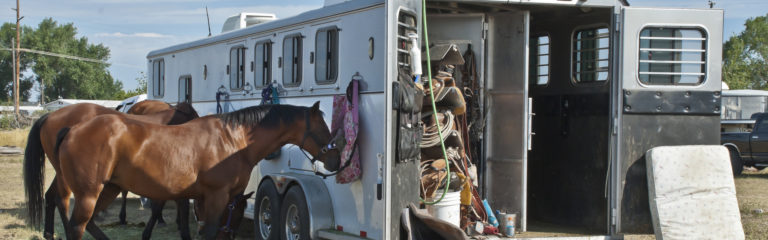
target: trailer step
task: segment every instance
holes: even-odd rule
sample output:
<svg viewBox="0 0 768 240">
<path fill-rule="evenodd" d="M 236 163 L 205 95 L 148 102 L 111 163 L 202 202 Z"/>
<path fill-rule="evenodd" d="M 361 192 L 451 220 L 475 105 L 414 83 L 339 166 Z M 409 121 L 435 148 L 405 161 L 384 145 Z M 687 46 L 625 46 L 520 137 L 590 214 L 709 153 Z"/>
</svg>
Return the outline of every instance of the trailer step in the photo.
<svg viewBox="0 0 768 240">
<path fill-rule="evenodd" d="M 317 235 L 319 239 L 336 240 L 367 240 L 371 238 L 364 238 L 357 235 L 354 235 L 350 233 L 334 230 L 326 229 L 328 230 L 318 230 Z"/>
</svg>

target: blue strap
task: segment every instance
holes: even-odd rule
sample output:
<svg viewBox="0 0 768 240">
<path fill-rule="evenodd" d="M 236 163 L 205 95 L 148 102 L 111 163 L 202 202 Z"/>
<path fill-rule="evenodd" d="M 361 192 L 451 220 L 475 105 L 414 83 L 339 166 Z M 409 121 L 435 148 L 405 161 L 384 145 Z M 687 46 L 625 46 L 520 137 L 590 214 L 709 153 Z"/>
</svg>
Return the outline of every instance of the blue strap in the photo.
<svg viewBox="0 0 768 240">
<path fill-rule="evenodd" d="M 224 232 L 229 233 L 233 232 L 233 228 L 232 230 L 230 226 L 231 223 L 232 213 L 236 205 L 237 201 L 239 201 L 243 196 L 243 194 L 239 194 L 237 195 L 236 195 L 232 202 L 227 205 L 228 212 L 228 216 L 227 220 L 226 225 L 221 228 L 220 230 Z"/>
</svg>

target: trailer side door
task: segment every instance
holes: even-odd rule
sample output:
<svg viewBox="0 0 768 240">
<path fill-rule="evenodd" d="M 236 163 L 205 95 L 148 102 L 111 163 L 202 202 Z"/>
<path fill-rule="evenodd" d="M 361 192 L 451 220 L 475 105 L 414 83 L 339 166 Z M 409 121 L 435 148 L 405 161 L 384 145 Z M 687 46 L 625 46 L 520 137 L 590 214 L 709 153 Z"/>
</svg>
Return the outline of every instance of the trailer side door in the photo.
<svg viewBox="0 0 768 240">
<path fill-rule="evenodd" d="M 611 233 L 652 233 L 644 155 L 647 150 L 657 146 L 711 144 L 719 144 L 722 39 L 723 25 L 723 10 L 661 9 L 623 7 L 614 29 L 618 34 L 620 47 L 614 50 L 613 56 L 617 58 L 620 64 L 613 87 L 613 121 L 612 170 Z"/>
</svg>

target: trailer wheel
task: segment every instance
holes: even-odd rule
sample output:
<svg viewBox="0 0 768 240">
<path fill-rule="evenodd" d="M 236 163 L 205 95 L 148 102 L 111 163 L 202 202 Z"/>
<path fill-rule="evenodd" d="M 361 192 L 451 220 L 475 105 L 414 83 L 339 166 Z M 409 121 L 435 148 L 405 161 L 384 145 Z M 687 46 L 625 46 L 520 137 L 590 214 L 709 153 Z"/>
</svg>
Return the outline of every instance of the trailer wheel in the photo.
<svg viewBox="0 0 768 240">
<path fill-rule="evenodd" d="M 739 175 L 743 172 L 744 164 L 742 160 L 737 151 L 732 148 L 729 147 L 728 150 L 729 150 L 730 158 L 733 170 L 733 174 L 735 175 Z"/>
<path fill-rule="evenodd" d="M 309 239 L 309 215 L 305 197 L 302 190 L 299 186 L 292 186 L 287 192 L 284 198 L 281 213 L 283 223 L 281 227 L 284 233 L 280 238 L 287 240 L 296 240 Z"/>
<path fill-rule="evenodd" d="M 257 191 L 254 204 L 254 227 L 256 239 L 263 240 L 278 240 L 280 233 L 278 226 L 280 225 L 280 197 L 276 188 L 272 180 L 266 178 L 260 185 Z"/>
</svg>

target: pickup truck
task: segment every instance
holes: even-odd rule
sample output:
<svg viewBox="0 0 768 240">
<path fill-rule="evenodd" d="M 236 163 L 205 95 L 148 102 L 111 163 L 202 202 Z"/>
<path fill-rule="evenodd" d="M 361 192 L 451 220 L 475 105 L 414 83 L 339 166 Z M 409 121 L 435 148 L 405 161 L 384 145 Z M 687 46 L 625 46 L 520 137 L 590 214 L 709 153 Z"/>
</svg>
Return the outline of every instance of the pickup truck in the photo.
<svg viewBox="0 0 768 240">
<path fill-rule="evenodd" d="M 744 166 L 750 166 L 761 170 L 768 166 L 768 113 L 755 114 L 752 118 L 756 120 L 751 132 L 725 132 L 721 133 L 721 144 L 729 149 L 733 171 L 735 175 L 741 174 Z"/>
</svg>

